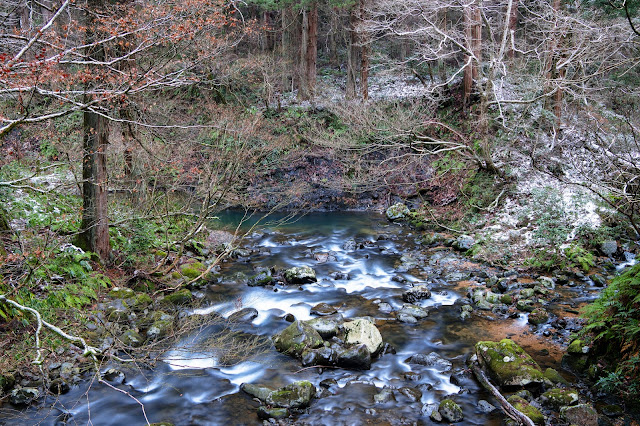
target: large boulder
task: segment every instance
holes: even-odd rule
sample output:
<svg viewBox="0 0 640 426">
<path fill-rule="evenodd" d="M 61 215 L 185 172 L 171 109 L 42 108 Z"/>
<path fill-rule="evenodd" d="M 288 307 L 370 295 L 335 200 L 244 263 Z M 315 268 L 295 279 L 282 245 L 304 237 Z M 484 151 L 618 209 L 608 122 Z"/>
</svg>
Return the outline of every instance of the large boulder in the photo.
<svg viewBox="0 0 640 426">
<path fill-rule="evenodd" d="M 301 266 L 299 267 L 294 267 L 287 269 L 284 273 L 284 277 L 288 283 L 293 284 L 303 284 L 317 282 L 316 273 L 311 267 L 307 266 Z"/>
<path fill-rule="evenodd" d="M 274 337 L 274 343 L 278 351 L 285 353 L 298 358 L 306 351 L 312 349 L 317 348 L 323 345 L 323 340 L 319 333 L 309 325 L 303 322 L 295 321 L 290 326 Z"/>
<path fill-rule="evenodd" d="M 476 352 L 479 362 L 488 372 L 491 377 L 496 380 L 500 386 L 513 387 L 522 387 L 532 385 L 541 385 L 544 381 L 544 375 L 538 364 L 516 343 L 509 339 L 504 339 L 499 342 L 483 341 L 476 343 Z"/>
<path fill-rule="evenodd" d="M 365 344 L 360 344 L 340 351 L 337 355 L 336 365 L 345 368 L 350 368 L 354 369 L 367 370 L 371 368 L 371 353 Z"/>
<path fill-rule="evenodd" d="M 322 338 L 327 340 L 339 334 L 339 332 L 344 321 L 343 320 L 341 315 L 333 315 L 335 316 L 323 317 L 315 318 L 304 322 L 310 326 L 319 333 Z"/>
<path fill-rule="evenodd" d="M 308 381 L 299 381 L 278 389 L 272 392 L 267 396 L 266 401 L 267 405 L 284 408 L 303 408 L 309 406 L 310 403 L 316 391 L 314 385 Z"/>
<path fill-rule="evenodd" d="M 409 208 L 405 205 L 401 203 L 397 203 L 389 207 L 386 211 L 386 215 L 389 220 L 396 220 L 401 219 L 407 216 L 410 212 Z"/>
<path fill-rule="evenodd" d="M 378 329 L 370 320 L 360 318 L 350 322 L 344 323 L 343 327 L 345 331 L 345 343 L 355 345 L 364 344 L 373 356 L 377 355 L 383 348 L 383 342 L 382 337 Z"/>
</svg>

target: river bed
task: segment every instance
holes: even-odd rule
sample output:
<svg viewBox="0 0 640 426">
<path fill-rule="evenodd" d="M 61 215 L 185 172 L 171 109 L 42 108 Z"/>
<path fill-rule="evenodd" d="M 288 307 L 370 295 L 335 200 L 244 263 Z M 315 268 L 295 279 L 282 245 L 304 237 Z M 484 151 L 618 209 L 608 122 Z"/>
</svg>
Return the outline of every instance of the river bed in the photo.
<svg viewBox="0 0 640 426">
<path fill-rule="evenodd" d="M 461 320 L 460 307 L 468 287 L 499 271 L 470 261 L 450 248 L 420 246 L 413 230 L 390 222 L 375 213 L 312 213 L 286 225 L 263 228 L 247 237 L 246 246 L 256 250 L 249 258 L 222 264 L 222 278 L 202 291 L 203 305 L 191 314 L 218 313 L 225 317 L 243 308 L 255 308 L 259 315 L 250 322 L 236 325 L 245 333 L 270 338 L 288 326 L 285 316 L 292 313 L 298 320 L 312 319 L 311 308 L 321 302 L 334 306 L 346 318 L 367 316 L 373 318 L 384 339 L 395 351 L 375 359 L 370 370 L 361 371 L 338 368 L 303 368 L 299 361 L 277 352 L 272 346 L 235 365 L 221 365 L 215 354 L 171 352 L 154 369 L 125 368 L 126 381 L 116 386 L 129 394 L 120 393 L 96 382 L 86 382 L 56 399 L 49 398 L 41 405 L 10 416 L 5 412 L 0 424 L 43 424 L 135 425 L 156 422 L 167 421 L 179 425 L 199 425 L 262 424 L 255 413 L 259 403 L 240 390 L 241 383 L 263 384 L 274 389 L 299 380 L 309 380 L 321 392 L 308 409 L 295 417 L 295 424 L 323 425 L 398 424 L 430 424 L 430 406 L 451 395 L 461 405 L 467 425 L 499 425 L 503 417 L 500 411 L 485 413 L 478 409 L 478 401 L 485 400 L 498 405 L 475 381 L 465 367 L 465 361 L 477 341 L 511 338 L 523 346 L 543 368 L 550 367 L 560 370 L 561 343 L 543 328 L 530 327 L 524 314 L 511 318 L 481 312 Z M 239 274 L 252 275 L 257 267 L 286 267 L 308 265 L 316 271 L 319 282 L 297 286 L 251 287 L 233 280 Z M 402 305 L 401 293 L 415 283 L 426 283 L 431 287 L 432 297 L 417 303 L 429 311 L 429 316 L 413 324 L 400 322 L 380 304 L 388 303 L 394 311 Z M 375 403 L 372 397 L 386 387 L 394 389 L 409 388 L 419 390 L 411 396 L 398 392 L 394 401 Z M 587 283 L 565 290 L 565 299 L 590 300 L 596 290 Z M 406 361 L 411 355 L 433 353 L 445 361 L 432 366 L 411 364 Z M 565 304 L 550 305 L 550 311 L 562 316 Z M 350 279 L 333 279 L 331 273 L 348 274 Z"/>
</svg>

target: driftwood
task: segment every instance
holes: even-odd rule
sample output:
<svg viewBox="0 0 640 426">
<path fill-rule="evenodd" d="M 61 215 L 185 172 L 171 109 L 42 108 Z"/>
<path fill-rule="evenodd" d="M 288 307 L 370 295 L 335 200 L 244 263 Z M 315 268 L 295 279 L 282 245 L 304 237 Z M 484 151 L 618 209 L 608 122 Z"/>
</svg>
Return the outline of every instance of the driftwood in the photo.
<svg viewBox="0 0 640 426">
<path fill-rule="evenodd" d="M 518 410 L 511 404 L 507 400 L 493 384 L 489 380 L 483 369 L 480 366 L 476 360 L 470 360 L 469 365 L 478 380 L 483 386 L 489 392 L 499 401 L 504 412 L 511 418 L 521 425 L 530 426 L 535 426 L 534 422 L 527 416 Z"/>
</svg>

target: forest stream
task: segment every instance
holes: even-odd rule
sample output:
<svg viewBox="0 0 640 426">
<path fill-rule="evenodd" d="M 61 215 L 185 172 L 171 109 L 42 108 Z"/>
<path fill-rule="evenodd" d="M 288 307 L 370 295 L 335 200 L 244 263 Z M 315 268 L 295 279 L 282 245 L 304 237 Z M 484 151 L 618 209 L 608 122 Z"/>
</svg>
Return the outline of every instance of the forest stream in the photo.
<svg viewBox="0 0 640 426">
<path fill-rule="evenodd" d="M 461 307 L 468 303 L 467 287 L 482 284 L 491 276 L 510 274 L 468 260 L 462 254 L 444 246 L 428 247 L 420 244 L 411 229 L 390 222 L 380 215 L 357 212 L 310 213 L 284 225 L 263 228 L 251 234 L 244 243 L 251 255 L 221 264 L 221 279 L 201 290 L 202 307 L 188 314 L 209 314 L 215 311 L 226 318 L 240 310 L 247 313 L 234 326 L 238 331 L 270 338 L 290 325 L 285 317 L 291 313 L 298 320 L 307 320 L 317 316 L 310 311 L 320 302 L 335 307 L 344 318 L 369 317 L 374 319 L 386 345 L 385 351 L 373 360 L 370 370 L 353 370 L 342 368 L 303 367 L 299 360 L 277 352 L 273 345 L 237 364 L 223 366 L 215 353 L 169 351 L 154 369 L 118 367 L 127 374 L 123 383 L 113 383 L 127 395 L 93 381 L 85 382 L 56 399 L 49 397 L 41 404 L 0 422 L 4 424 L 42 424 L 138 425 L 152 422 L 170 421 L 177 425 L 262 424 L 256 413 L 259 403 L 239 387 L 244 383 L 260 384 L 275 389 L 295 381 L 309 380 L 318 391 L 310 406 L 295 418 L 296 424 L 332 425 L 387 424 L 430 424 L 429 415 L 434 404 L 451 395 L 462 408 L 466 425 L 500 425 L 504 415 L 499 409 L 486 413 L 481 399 L 498 406 L 496 400 L 480 386 L 465 366 L 465 361 L 478 341 L 511 338 L 522 346 L 542 368 L 556 368 L 571 382 L 573 377 L 561 369 L 564 338 L 572 329 L 569 325 L 563 331 L 551 321 L 541 326 L 529 325 L 526 312 L 505 313 L 477 310 L 465 320 L 461 316 Z M 277 284 L 263 287 L 233 281 L 241 273 L 251 277 L 259 267 L 285 268 L 308 265 L 317 272 L 317 282 L 300 285 Z M 553 318 L 562 318 L 565 325 L 574 320 L 581 303 L 594 299 L 598 289 L 588 280 L 572 286 L 558 286 L 547 307 Z M 428 316 L 414 323 L 398 321 L 396 313 L 402 306 L 402 293 L 417 283 L 429 285 L 431 297 L 414 303 L 428 311 Z M 430 363 L 416 364 L 408 359 L 415 354 L 429 355 Z M 533 278 L 514 276 L 511 285 L 525 287 Z M 393 397 L 375 400 L 384 388 L 392 390 Z"/>
</svg>

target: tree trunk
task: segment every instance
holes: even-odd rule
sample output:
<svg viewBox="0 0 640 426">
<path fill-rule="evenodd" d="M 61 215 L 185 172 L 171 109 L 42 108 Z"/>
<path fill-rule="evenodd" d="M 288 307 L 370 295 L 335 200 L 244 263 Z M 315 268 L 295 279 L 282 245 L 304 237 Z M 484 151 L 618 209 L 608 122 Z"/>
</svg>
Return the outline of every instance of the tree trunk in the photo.
<svg viewBox="0 0 640 426">
<path fill-rule="evenodd" d="M 103 262 L 108 260 L 110 249 L 107 203 L 107 184 L 106 151 L 109 140 L 109 121 L 103 116 L 91 111 L 85 111 L 83 115 L 83 182 L 82 193 L 83 199 L 82 222 L 77 241 L 81 248 L 96 253 Z M 95 21 L 96 14 L 90 13 L 87 18 L 86 42 L 89 46 L 98 37 L 94 32 L 99 23 Z M 97 60 L 105 60 L 105 52 L 102 46 L 89 48 L 88 55 Z M 88 3 L 92 12 L 96 12 L 102 4 L 99 0 Z M 90 101 L 90 95 L 85 95 L 86 101 Z M 88 85 L 87 90 L 91 90 L 91 85 Z"/>
<path fill-rule="evenodd" d="M 563 93 L 560 80 L 564 75 L 564 70 L 558 70 L 557 67 L 560 56 L 559 52 L 561 43 L 561 40 L 556 27 L 554 27 L 547 46 L 545 65 L 545 93 L 550 94 L 553 92 L 553 96 L 548 97 L 545 103 L 546 110 L 552 110 L 556 119 L 555 127 L 559 126 L 562 115 L 562 107 Z M 554 16 L 558 14 L 562 5 L 562 0 L 554 0 L 553 5 Z"/>
<path fill-rule="evenodd" d="M 469 106 L 470 97 L 474 87 L 474 82 L 477 81 L 479 73 L 479 66 L 481 62 L 482 44 L 482 25 L 480 4 L 480 0 L 475 0 L 474 3 L 464 9 L 464 21 L 467 44 L 467 48 L 470 54 L 466 55 L 465 59 L 467 63 L 464 70 L 463 83 L 463 94 L 465 109 Z"/>
<path fill-rule="evenodd" d="M 518 19 L 518 10 L 519 0 L 513 0 L 512 5 L 511 14 L 509 18 L 508 16 L 509 22 L 509 35 L 510 39 L 508 45 L 508 55 L 510 59 L 513 59 L 515 52 L 512 45 L 512 40 L 516 39 L 514 35 L 516 30 Z"/>
<path fill-rule="evenodd" d="M 340 13 L 338 8 L 334 7 L 331 11 L 330 27 L 330 31 L 328 35 L 329 59 L 330 65 L 333 67 L 338 67 L 339 63 L 338 58 L 337 48 L 337 44 L 339 29 L 339 21 Z"/>
<path fill-rule="evenodd" d="M 347 54 L 347 72 L 346 91 L 345 95 L 346 99 L 354 99 L 356 95 L 356 73 L 357 49 L 357 37 L 356 28 L 357 20 L 355 7 L 351 7 L 349 15 L 349 28 L 348 32 L 349 36 Z"/>
<path fill-rule="evenodd" d="M 79 241 L 83 249 L 94 252 L 104 261 L 108 260 L 110 249 L 107 209 L 107 183 L 106 152 L 109 136 L 109 121 L 102 116 L 87 110 L 84 114 L 83 159 L 83 206 L 81 230 L 79 236 Z"/>
<path fill-rule="evenodd" d="M 316 73 L 317 50 L 318 28 L 318 10 L 317 1 L 310 4 L 308 9 L 303 10 L 302 34 L 301 51 L 302 77 L 299 92 L 299 98 L 303 100 L 313 99 L 315 95 Z"/>
<path fill-rule="evenodd" d="M 368 86 L 369 60 L 369 38 L 365 29 L 361 27 L 359 40 L 361 47 L 361 61 L 360 78 L 362 98 L 364 102 L 369 99 Z M 365 0 L 360 0 L 360 16 L 361 24 L 363 25 L 366 18 Z"/>
</svg>

